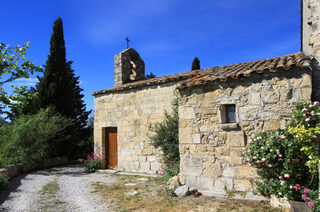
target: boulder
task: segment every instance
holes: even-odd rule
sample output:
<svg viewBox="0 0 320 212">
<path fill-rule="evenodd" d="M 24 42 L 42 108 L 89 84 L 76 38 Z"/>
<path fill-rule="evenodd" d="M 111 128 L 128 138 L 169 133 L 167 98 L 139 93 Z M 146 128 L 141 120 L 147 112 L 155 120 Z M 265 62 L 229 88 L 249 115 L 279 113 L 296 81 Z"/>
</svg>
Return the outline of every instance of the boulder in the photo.
<svg viewBox="0 0 320 212">
<path fill-rule="evenodd" d="M 188 185 L 185 185 L 183 186 L 178 187 L 174 192 L 176 196 L 177 195 L 179 197 L 184 197 L 190 194 Z"/>
</svg>

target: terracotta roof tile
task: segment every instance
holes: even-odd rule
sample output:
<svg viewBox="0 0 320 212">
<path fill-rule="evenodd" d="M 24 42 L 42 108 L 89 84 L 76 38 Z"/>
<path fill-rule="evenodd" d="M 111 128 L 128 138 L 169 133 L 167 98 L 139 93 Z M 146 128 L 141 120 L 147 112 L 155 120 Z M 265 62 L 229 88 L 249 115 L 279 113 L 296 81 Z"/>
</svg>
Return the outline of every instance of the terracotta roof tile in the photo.
<svg viewBox="0 0 320 212">
<path fill-rule="evenodd" d="M 311 66 L 310 65 L 311 59 L 307 57 L 302 53 L 298 53 L 284 56 L 250 62 L 241 63 L 232 65 L 215 67 L 203 70 L 206 74 L 200 74 L 199 76 L 190 78 L 179 83 L 178 84 L 178 88 L 180 89 L 193 86 L 206 84 L 208 82 L 218 80 L 224 81 L 228 79 L 228 78 L 237 79 L 243 76 L 246 77 L 250 77 L 252 73 L 256 72 L 257 73 L 271 72 L 272 73 L 276 72 L 280 70 L 288 70 L 295 66 L 296 67 L 307 68 L 311 70 Z"/>
<path fill-rule="evenodd" d="M 108 93 L 116 91 L 127 90 L 141 87 L 145 86 L 161 84 L 167 82 L 182 81 L 178 83 L 178 88 L 183 88 L 206 84 L 207 82 L 212 81 L 219 80 L 224 81 L 228 79 L 228 78 L 237 79 L 243 76 L 246 77 L 250 77 L 253 72 L 262 73 L 267 71 L 272 72 L 276 72 L 279 70 L 288 70 L 294 66 L 298 67 L 302 67 L 311 69 L 310 64 L 310 59 L 300 52 L 299 53 L 257 61 L 241 63 L 231 65 L 223 66 L 219 66 L 207 69 L 194 70 L 192 71 L 176 74 L 160 77 L 155 78 L 147 80 L 143 80 L 125 84 L 112 88 L 100 91 L 94 92 L 93 95 Z"/>
</svg>

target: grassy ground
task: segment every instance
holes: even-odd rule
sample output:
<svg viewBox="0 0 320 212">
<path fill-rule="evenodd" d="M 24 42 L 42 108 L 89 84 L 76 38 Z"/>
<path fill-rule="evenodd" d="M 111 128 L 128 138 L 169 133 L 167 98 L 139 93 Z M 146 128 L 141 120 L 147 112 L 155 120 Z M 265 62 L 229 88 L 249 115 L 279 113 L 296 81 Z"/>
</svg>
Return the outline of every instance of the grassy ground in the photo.
<svg viewBox="0 0 320 212">
<path fill-rule="evenodd" d="M 113 176 L 118 178 L 118 183 L 112 185 L 108 185 L 97 183 L 92 184 L 95 193 L 100 195 L 108 202 L 111 207 L 111 211 L 166 211 L 206 211 L 225 212 L 229 211 L 240 212 L 276 212 L 277 210 L 272 209 L 270 206 L 265 204 L 245 201 L 221 200 L 210 197 L 206 197 L 200 196 L 201 197 L 190 196 L 182 198 L 169 195 L 163 187 L 160 179 L 154 178 L 148 178 L 148 181 L 141 181 L 137 180 L 142 176 L 135 176 L 113 175 Z M 124 194 L 127 192 L 132 192 L 137 190 L 138 194 L 130 196 Z M 126 186 L 127 183 L 134 183 L 137 185 L 130 186 Z"/>
<path fill-rule="evenodd" d="M 52 211 L 56 211 L 54 212 L 61 211 L 65 211 L 64 208 L 64 206 L 65 202 L 61 201 L 59 197 L 58 198 L 59 186 L 57 182 L 57 181 L 60 176 L 61 175 L 56 175 L 54 180 L 50 182 L 44 186 L 43 187 L 40 194 L 40 199 L 38 202 L 38 204 L 39 210 L 44 211 L 48 211 L 46 212 Z"/>
</svg>

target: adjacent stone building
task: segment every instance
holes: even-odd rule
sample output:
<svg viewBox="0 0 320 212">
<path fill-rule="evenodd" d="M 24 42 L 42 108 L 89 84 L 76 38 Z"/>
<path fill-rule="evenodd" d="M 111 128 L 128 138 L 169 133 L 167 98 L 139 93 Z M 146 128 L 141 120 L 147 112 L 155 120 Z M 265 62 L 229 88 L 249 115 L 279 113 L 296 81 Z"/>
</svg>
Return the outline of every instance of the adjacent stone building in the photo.
<svg viewBox="0 0 320 212">
<path fill-rule="evenodd" d="M 95 152 L 100 152 L 105 159 L 103 164 L 105 168 L 121 169 L 126 171 L 146 173 L 156 173 L 160 168 L 160 158 L 161 152 L 150 145 L 148 138 L 148 125 L 162 120 L 165 112 L 171 109 L 170 104 L 176 94 L 179 98 L 179 123 L 180 181 L 196 188 L 204 194 L 219 197 L 225 197 L 227 190 L 246 191 L 248 200 L 252 195 L 252 185 L 249 179 L 257 177 L 255 168 L 246 167 L 240 159 L 242 148 L 246 145 L 248 137 L 258 131 L 269 131 L 283 126 L 290 115 L 294 102 L 319 100 L 319 56 L 320 52 L 319 11 L 320 0 L 303 0 L 302 9 L 302 48 L 303 52 L 269 59 L 193 71 L 167 76 L 144 80 L 145 71 L 143 61 L 134 49 L 127 49 L 115 56 L 115 88 L 94 92 L 95 102 L 95 113 L 94 130 Z"/>
</svg>

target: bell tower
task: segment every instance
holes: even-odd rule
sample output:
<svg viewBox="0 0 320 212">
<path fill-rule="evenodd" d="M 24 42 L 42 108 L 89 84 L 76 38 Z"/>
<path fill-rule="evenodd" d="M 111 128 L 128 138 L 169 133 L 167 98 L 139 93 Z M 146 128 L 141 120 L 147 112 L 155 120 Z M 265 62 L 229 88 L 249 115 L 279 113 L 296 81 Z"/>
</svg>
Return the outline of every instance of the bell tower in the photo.
<svg viewBox="0 0 320 212">
<path fill-rule="evenodd" d="M 116 55 L 115 54 L 114 61 L 114 86 L 120 86 L 126 83 L 128 83 L 145 79 L 145 64 L 143 60 L 141 58 L 137 51 L 132 48 L 128 48 Z"/>
</svg>

